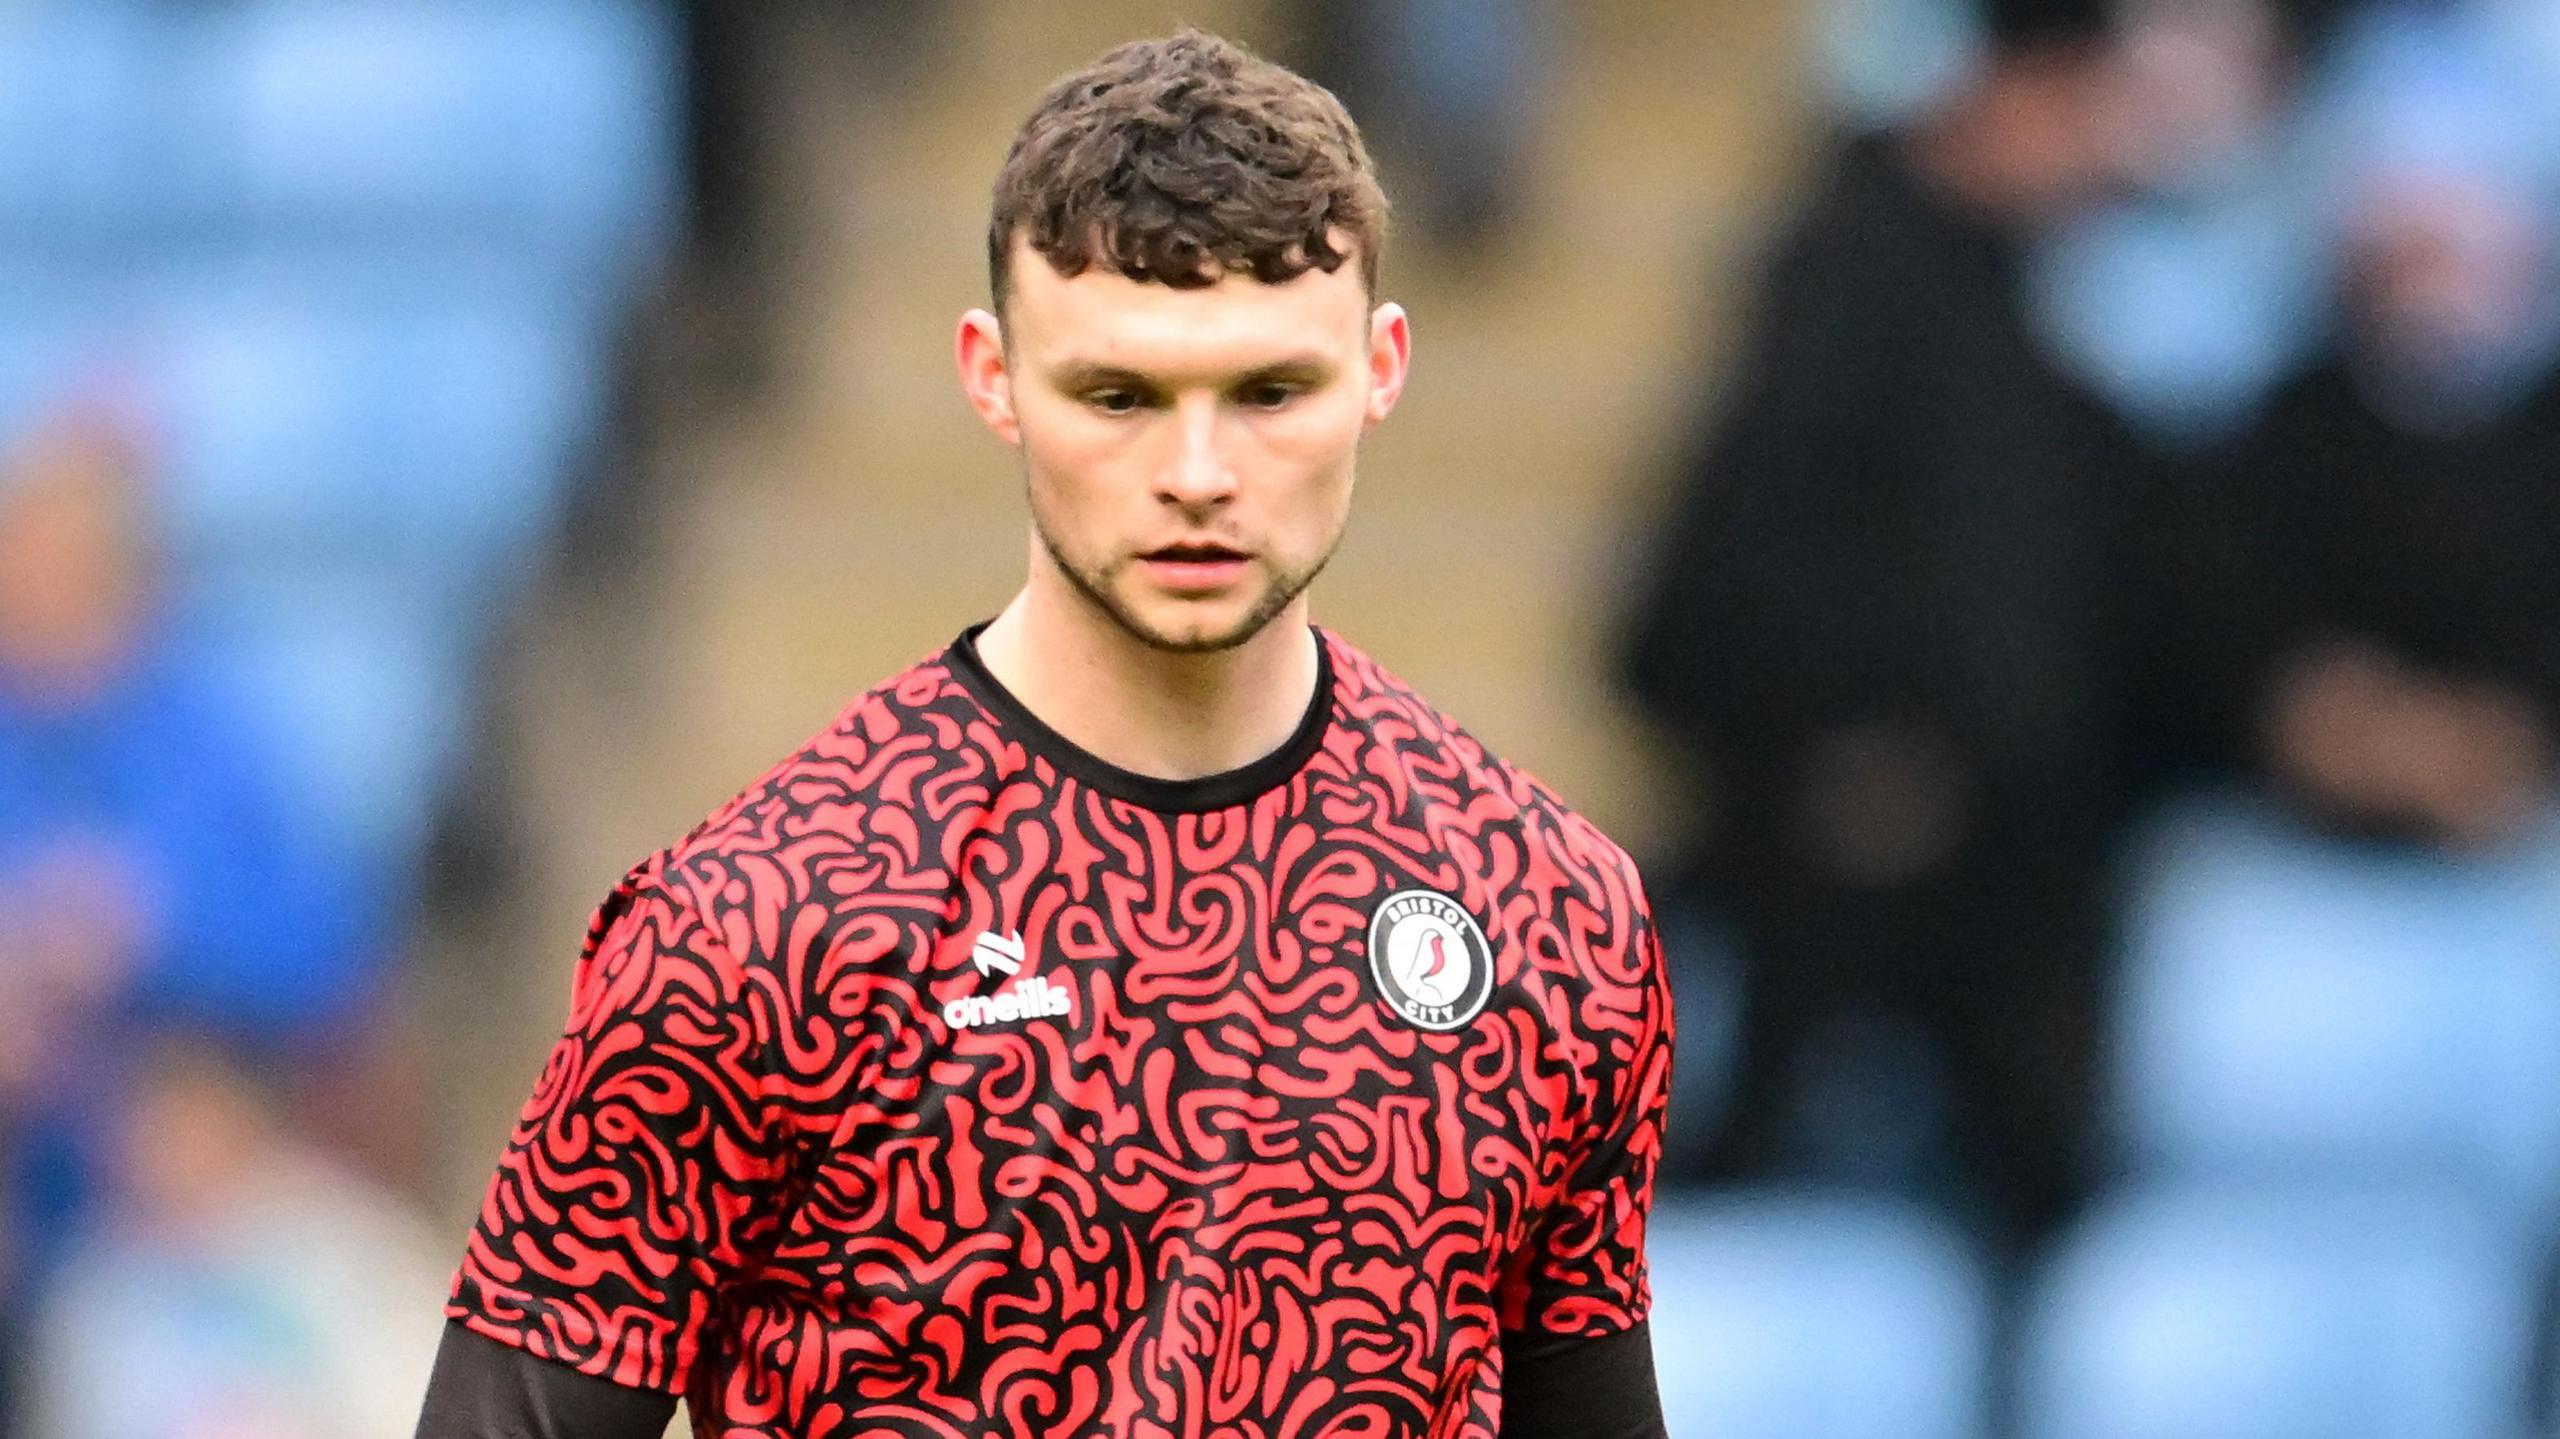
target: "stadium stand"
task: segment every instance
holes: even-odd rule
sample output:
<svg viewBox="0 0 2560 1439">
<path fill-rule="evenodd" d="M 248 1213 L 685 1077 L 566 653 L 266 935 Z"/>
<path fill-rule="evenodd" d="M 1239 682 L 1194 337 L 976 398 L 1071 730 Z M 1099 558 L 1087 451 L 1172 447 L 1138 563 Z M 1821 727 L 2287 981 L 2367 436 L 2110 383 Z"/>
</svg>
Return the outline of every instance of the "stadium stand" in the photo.
<svg viewBox="0 0 2560 1439">
<path fill-rule="evenodd" d="M 2423 1187 L 2346 1187 L 2293 1190 L 2173 1186 L 2125 1193 L 2102 1205 L 2068 1238 L 2030 1297 L 2018 1379 L 2018 1439 L 2496 1439 L 2523 1434 L 2533 1292 L 2529 1250 L 2514 1227 L 2494 1223 L 2457 1193 Z"/>
</svg>

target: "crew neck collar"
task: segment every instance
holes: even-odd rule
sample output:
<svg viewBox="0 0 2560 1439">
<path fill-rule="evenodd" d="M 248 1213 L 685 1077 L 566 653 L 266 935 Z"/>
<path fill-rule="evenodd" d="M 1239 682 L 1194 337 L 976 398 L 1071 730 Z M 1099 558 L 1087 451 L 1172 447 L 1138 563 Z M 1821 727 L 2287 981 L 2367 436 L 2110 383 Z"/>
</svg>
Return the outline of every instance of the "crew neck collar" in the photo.
<svg viewBox="0 0 2560 1439">
<path fill-rule="evenodd" d="M 1074 744 L 1037 716 L 990 673 L 978 651 L 977 639 L 992 620 L 969 626 L 950 645 L 946 660 L 952 673 L 999 721 L 1057 768 L 1101 792 L 1162 813 L 1194 813 L 1242 805 L 1285 782 L 1315 756 L 1327 728 L 1333 704 L 1334 670 L 1327 636 L 1314 626 L 1318 666 L 1313 695 L 1295 731 L 1279 748 L 1239 768 L 1189 779 L 1170 779 L 1145 775 L 1117 766 Z"/>
</svg>

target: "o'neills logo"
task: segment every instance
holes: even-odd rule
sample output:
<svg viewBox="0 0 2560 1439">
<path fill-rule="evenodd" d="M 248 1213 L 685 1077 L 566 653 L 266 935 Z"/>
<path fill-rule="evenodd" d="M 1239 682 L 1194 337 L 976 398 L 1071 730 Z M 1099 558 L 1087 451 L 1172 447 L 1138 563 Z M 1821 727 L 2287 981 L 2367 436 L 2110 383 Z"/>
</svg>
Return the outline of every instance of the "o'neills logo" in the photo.
<svg viewBox="0 0 2560 1439">
<path fill-rule="evenodd" d="M 942 1016 L 947 1025 L 957 1030 L 992 1024 L 1012 1023 L 1024 1019 L 1066 1017 L 1072 1012 L 1071 992 L 1064 987 L 1035 976 L 1018 980 L 1012 987 L 993 995 L 972 995 L 955 999 L 943 1005 Z"/>
<path fill-rule="evenodd" d="M 1415 889 L 1397 892 L 1384 899 L 1374 911 L 1366 942 L 1370 967 L 1381 996 L 1404 1020 L 1427 1030 L 1448 1031 L 1465 1025 L 1484 1009 L 1493 987 L 1492 953 L 1481 929 L 1463 906 L 1439 892 Z"/>
</svg>

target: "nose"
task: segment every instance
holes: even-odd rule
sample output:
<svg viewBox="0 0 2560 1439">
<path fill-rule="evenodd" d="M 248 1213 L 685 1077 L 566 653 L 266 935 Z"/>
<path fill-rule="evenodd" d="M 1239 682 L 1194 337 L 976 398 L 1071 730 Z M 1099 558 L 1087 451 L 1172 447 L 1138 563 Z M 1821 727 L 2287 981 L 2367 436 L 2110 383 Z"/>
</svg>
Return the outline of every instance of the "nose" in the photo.
<svg viewBox="0 0 2560 1439">
<path fill-rule="evenodd" d="M 1176 410 L 1175 451 L 1160 475 L 1157 488 L 1159 499 L 1195 513 L 1213 509 L 1234 497 L 1234 472 L 1227 458 L 1222 415 L 1214 397 L 1186 397 Z"/>
</svg>

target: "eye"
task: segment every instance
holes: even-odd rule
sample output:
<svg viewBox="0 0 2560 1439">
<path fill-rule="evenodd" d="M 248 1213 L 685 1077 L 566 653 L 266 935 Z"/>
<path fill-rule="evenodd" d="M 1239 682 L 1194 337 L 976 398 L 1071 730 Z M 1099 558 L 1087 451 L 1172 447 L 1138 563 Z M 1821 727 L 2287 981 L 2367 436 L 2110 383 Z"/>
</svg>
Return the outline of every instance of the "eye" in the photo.
<svg viewBox="0 0 2560 1439">
<path fill-rule="evenodd" d="M 1093 391 L 1086 395 L 1085 403 L 1092 408 L 1108 415 L 1126 415 L 1136 412 L 1144 403 L 1143 397 L 1133 390 L 1116 388 Z"/>
<path fill-rule="evenodd" d="M 1302 386 L 1293 382 L 1263 381 L 1248 385 L 1240 394 L 1240 400 L 1247 407 L 1266 410 L 1282 408 L 1304 391 Z"/>
</svg>

